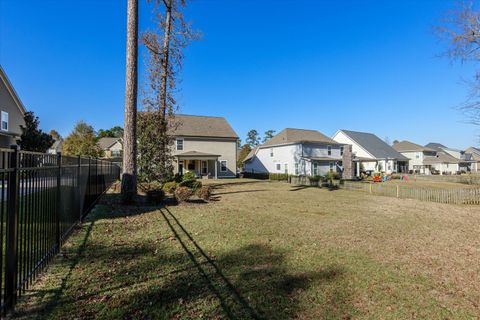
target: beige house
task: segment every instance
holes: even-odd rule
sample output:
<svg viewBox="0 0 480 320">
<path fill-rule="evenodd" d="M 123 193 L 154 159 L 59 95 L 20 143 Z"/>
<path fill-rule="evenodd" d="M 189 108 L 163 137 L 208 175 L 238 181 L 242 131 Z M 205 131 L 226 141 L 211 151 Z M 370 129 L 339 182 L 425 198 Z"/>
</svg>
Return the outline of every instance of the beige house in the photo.
<svg viewBox="0 0 480 320">
<path fill-rule="evenodd" d="M 471 161 L 472 161 L 471 168 L 471 172 L 476 172 L 474 173 L 480 172 L 480 148 L 470 147 L 465 150 L 465 154 L 468 154 Z"/>
<path fill-rule="evenodd" d="M 433 168 L 431 164 L 435 165 L 435 159 L 437 152 L 435 149 L 419 145 L 409 141 L 403 141 L 399 142 L 395 142 L 392 147 L 401 154 L 409 159 L 408 170 L 415 173 L 430 175 Z M 441 163 L 439 158 L 437 163 Z"/>
<path fill-rule="evenodd" d="M 235 177 L 237 173 L 237 144 L 238 136 L 224 117 L 197 116 L 189 115 L 175 115 L 173 124 L 175 140 L 173 154 L 175 158 L 174 162 L 174 172 L 182 174 L 186 172 L 194 172 L 197 176 L 207 178 L 218 178 Z"/>
<path fill-rule="evenodd" d="M 20 137 L 22 133 L 21 126 L 25 126 L 24 115 L 26 110 L 15 90 L 1 66 L 0 67 L 0 148 L 7 148 L 16 143 L 16 142 Z"/>
<path fill-rule="evenodd" d="M 108 159 L 122 158 L 123 152 L 123 139 L 121 138 L 109 137 L 104 137 L 99 139 L 98 144 L 101 149 L 103 152 L 103 158 Z"/>
</svg>

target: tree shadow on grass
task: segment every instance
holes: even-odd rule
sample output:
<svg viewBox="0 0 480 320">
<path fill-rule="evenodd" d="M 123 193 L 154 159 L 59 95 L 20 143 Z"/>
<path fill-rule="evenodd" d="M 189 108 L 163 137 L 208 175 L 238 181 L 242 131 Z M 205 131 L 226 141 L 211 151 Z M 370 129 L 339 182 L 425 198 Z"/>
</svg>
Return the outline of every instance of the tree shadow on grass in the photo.
<svg viewBox="0 0 480 320">
<path fill-rule="evenodd" d="M 257 243 L 248 244 L 227 252 L 214 249 L 214 253 L 205 251 L 168 208 L 158 208 L 157 213 L 151 218 L 163 220 L 171 233 L 158 235 L 159 240 L 149 236 L 142 242 L 129 241 L 128 236 L 123 243 L 111 245 L 96 241 L 87 241 L 94 223 L 99 219 L 126 216 L 126 212 L 114 215 L 98 210 L 88 218 L 91 222 L 76 256 L 72 255 L 66 263 L 70 269 L 59 287 L 48 292 L 38 291 L 39 295 L 49 293 L 50 301 L 26 310 L 22 315 L 26 318 L 37 317 L 67 318 L 73 315 L 77 318 L 141 319 L 190 318 L 267 319 L 289 319 L 298 317 L 319 318 L 344 318 L 352 310 L 350 292 L 346 284 L 344 268 L 336 264 L 321 266 L 315 271 L 302 272 L 288 267 L 288 251 Z M 306 310 L 314 299 L 318 308 L 313 314 Z M 135 215 L 153 209 L 139 207 L 129 213 Z M 304 293 L 313 287 L 314 296 L 311 291 Z M 142 227 L 134 232 L 143 232 Z"/>
</svg>

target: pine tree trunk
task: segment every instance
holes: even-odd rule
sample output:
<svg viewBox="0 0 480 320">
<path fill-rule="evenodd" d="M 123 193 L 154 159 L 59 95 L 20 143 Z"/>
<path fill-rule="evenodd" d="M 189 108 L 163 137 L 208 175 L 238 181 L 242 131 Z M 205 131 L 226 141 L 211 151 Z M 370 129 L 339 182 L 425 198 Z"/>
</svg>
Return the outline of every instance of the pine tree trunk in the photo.
<svg viewBox="0 0 480 320">
<path fill-rule="evenodd" d="M 137 153 L 136 142 L 137 91 L 137 84 L 138 38 L 138 0 L 128 0 L 127 17 L 127 41 L 126 64 L 126 82 L 125 101 L 124 124 L 124 143 L 122 185 L 121 191 L 122 195 L 122 199 L 124 203 L 129 203 L 133 201 L 137 191 L 136 160 Z"/>
</svg>

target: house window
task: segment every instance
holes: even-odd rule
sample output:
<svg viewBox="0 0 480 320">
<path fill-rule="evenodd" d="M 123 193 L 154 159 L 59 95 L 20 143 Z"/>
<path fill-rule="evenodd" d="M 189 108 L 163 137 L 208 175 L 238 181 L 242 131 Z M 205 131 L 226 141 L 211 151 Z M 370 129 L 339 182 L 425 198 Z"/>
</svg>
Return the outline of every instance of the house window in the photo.
<svg viewBox="0 0 480 320">
<path fill-rule="evenodd" d="M 314 162 L 313 165 L 313 174 L 314 176 L 318 176 L 319 175 L 318 172 L 318 163 Z"/>
<path fill-rule="evenodd" d="M 329 164 L 330 171 L 333 171 L 334 169 L 334 164 L 335 163 L 331 162 Z"/>
<path fill-rule="evenodd" d="M 195 161 L 193 160 L 189 161 L 188 160 L 188 165 L 187 167 L 189 171 L 195 171 Z"/>
<path fill-rule="evenodd" d="M 329 146 L 327 146 L 327 152 L 329 156 L 332 154 L 332 148 L 329 144 Z"/>
<path fill-rule="evenodd" d="M 299 173 L 299 164 L 297 163 L 295 163 L 295 175 L 298 175 Z"/>
<path fill-rule="evenodd" d="M 281 171 L 281 164 L 276 164 L 276 169 L 277 171 Z"/>
<path fill-rule="evenodd" d="M 120 150 L 112 150 L 111 154 L 113 158 L 114 157 L 118 157 L 122 156 L 122 151 Z"/>
<path fill-rule="evenodd" d="M 8 113 L 3 111 L 1 113 L 1 130 L 6 131 L 8 131 L 8 124 L 9 120 L 8 117 Z"/>
<path fill-rule="evenodd" d="M 208 172 L 208 165 L 207 161 L 202 161 L 202 174 L 207 174 Z"/>
<path fill-rule="evenodd" d="M 418 151 L 416 154 L 416 159 L 419 159 L 420 158 L 420 154 Z"/>
<path fill-rule="evenodd" d="M 343 156 L 344 152 L 344 146 L 341 146 L 340 149 L 340 155 Z"/>
<path fill-rule="evenodd" d="M 178 151 L 182 151 L 184 148 L 183 149 L 184 145 L 184 140 L 182 139 L 176 139 L 176 150 Z"/>
<path fill-rule="evenodd" d="M 270 151 L 270 157 L 273 157 L 274 155 L 273 148 L 271 148 Z"/>
<path fill-rule="evenodd" d="M 284 165 L 284 170 L 285 174 L 288 174 L 288 165 L 286 162 Z"/>
<path fill-rule="evenodd" d="M 223 172 L 227 172 L 227 161 L 225 160 L 220 160 L 220 171 Z"/>
</svg>

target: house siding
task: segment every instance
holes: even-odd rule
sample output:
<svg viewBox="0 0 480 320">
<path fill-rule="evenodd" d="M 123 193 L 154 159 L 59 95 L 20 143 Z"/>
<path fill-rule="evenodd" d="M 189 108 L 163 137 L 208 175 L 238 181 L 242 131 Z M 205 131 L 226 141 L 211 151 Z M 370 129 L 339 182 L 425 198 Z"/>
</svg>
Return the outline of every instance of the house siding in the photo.
<svg viewBox="0 0 480 320">
<path fill-rule="evenodd" d="M 219 178 L 224 177 L 235 177 L 237 170 L 236 162 L 237 156 L 237 140 L 230 138 L 213 138 L 191 137 L 177 136 L 176 139 L 183 139 L 183 150 L 176 150 L 176 144 L 174 144 L 173 155 L 176 155 L 191 151 L 195 151 L 204 153 L 220 155 L 217 164 L 217 173 Z M 227 172 L 221 172 L 220 167 L 220 160 L 227 160 Z M 209 163 L 209 171 L 214 175 L 214 167 L 210 168 L 213 161 Z M 177 162 L 174 165 L 174 172 L 177 173 L 178 169 Z"/>
<path fill-rule="evenodd" d="M 313 175 L 313 161 L 303 157 L 329 157 L 328 153 L 327 144 L 311 144 L 307 143 L 303 144 L 298 143 L 294 144 L 280 146 L 262 147 L 258 149 L 256 155 L 250 160 L 245 163 L 245 171 L 256 173 L 287 173 L 293 175 Z M 329 161 L 318 162 L 318 175 L 326 175 L 330 170 Z M 332 145 L 332 158 L 341 158 L 339 145 Z M 298 164 L 298 173 L 295 169 L 296 164 Z M 273 150 L 273 156 L 270 154 Z M 334 159 L 330 162 L 336 162 Z M 287 164 L 287 170 L 284 169 Z"/>
<path fill-rule="evenodd" d="M 8 132 L 0 130 L 0 134 L 3 136 L 0 139 L 0 147 L 4 148 L 16 143 L 15 138 L 6 135 L 13 135 L 20 136 L 22 132 L 20 126 L 25 126 L 24 118 L 23 114 L 19 108 L 4 82 L 0 78 L 0 110 L 8 113 L 9 124 L 8 125 Z"/>
</svg>

